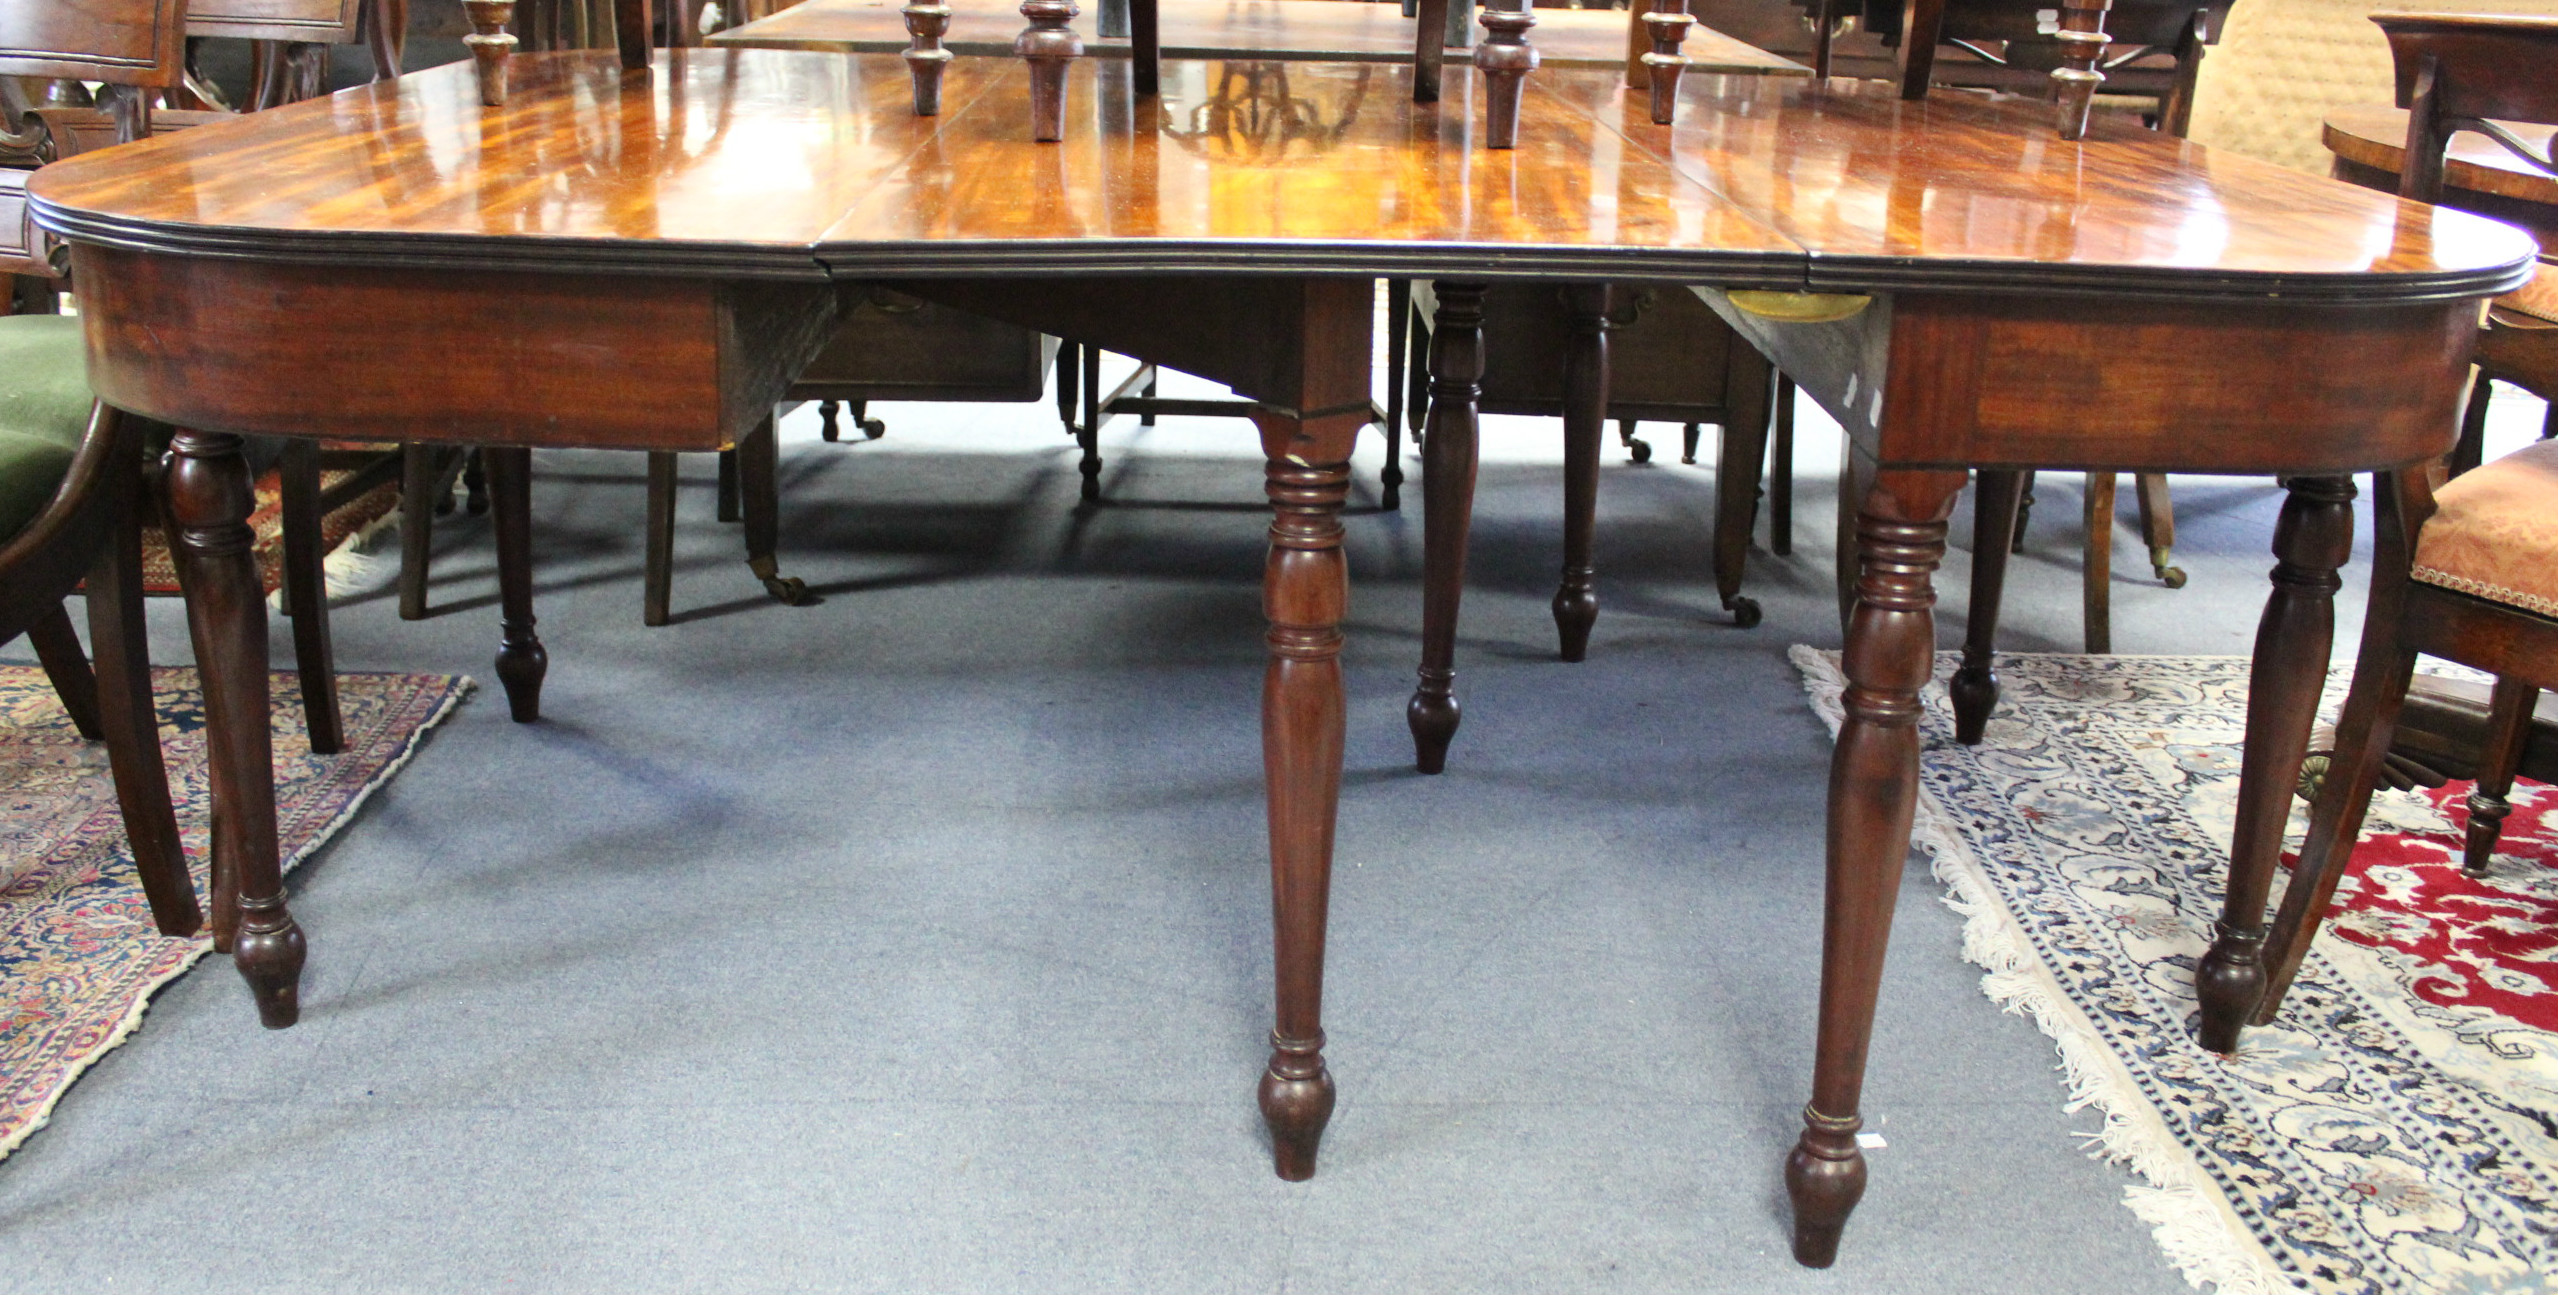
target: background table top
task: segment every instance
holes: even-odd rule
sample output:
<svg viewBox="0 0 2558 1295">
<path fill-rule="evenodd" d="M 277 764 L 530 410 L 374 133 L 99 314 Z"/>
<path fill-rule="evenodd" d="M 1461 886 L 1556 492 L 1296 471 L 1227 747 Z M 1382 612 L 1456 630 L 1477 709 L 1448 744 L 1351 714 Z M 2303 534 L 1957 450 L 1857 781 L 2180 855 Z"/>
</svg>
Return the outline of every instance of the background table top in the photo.
<svg viewBox="0 0 2558 1295">
<path fill-rule="evenodd" d="M 2492 139 L 2474 132 L 2461 132 L 2453 136 L 2445 172 L 2446 186 L 2558 207 L 2558 179 L 2525 163 Z M 2407 110 L 2384 105 L 2348 107 L 2330 114 L 2324 121 L 2323 142 L 2330 151 L 2352 162 L 2395 174 L 2399 171 L 2407 126 Z M 2507 123 L 2517 138 L 2547 156 L 2556 127 L 2543 124 Z"/>
<path fill-rule="evenodd" d="M 2108 124 L 2076 144 L 2055 138 L 2042 108 L 1954 95 L 1904 103 L 1879 84 L 1691 76 L 1676 128 L 1657 127 L 1615 72 L 1545 69 L 1530 77 L 1517 150 L 1483 149 L 1477 77 L 1454 78 L 1442 103 L 1413 105 L 1403 65 L 1167 61 L 1161 99 L 1135 98 L 1126 61 L 1078 60 L 1063 144 L 1029 142 L 1026 72 L 1017 60 L 965 59 L 952 66 L 941 117 L 916 118 L 898 58 L 733 49 L 664 52 L 651 74 L 623 74 L 607 51 L 518 57 L 509 105 L 484 111 L 462 64 L 55 164 L 31 184 L 40 221 L 79 240 L 172 252 L 340 262 L 781 277 L 1043 276 L 1103 272 L 1640 278 L 1820 290 L 2085 291 L 2183 297 L 2379 301 L 2486 295 L 2520 283 L 2533 248 L 2508 227 Z"/>
<path fill-rule="evenodd" d="M 1413 20 L 1402 16 L 1399 5 L 1308 0 L 1159 0 L 1162 48 L 1165 58 L 1249 57 L 1382 62 L 1409 61 L 1414 47 Z M 708 38 L 710 44 L 839 52 L 894 53 L 909 46 L 898 0 L 807 0 L 778 14 Z M 1621 67 L 1627 58 L 1628 16 L 1625 11 L 1538 9 L 1530 37 L 1546 67 Z M 943 46 L 960 55 L 1012 55 L 1014 38 L 1027 26 L 1016 5 L 999 0 L 958 0 Z M 1697 25 L 1683 44 L 1693 71 L 1808 76 L 1810 68 Z M 1089 54 L 1123 58 L 1129 50 L 1126 38 L 1100 38 L 1090 12 L 1076 24 Z"/>
</svg>

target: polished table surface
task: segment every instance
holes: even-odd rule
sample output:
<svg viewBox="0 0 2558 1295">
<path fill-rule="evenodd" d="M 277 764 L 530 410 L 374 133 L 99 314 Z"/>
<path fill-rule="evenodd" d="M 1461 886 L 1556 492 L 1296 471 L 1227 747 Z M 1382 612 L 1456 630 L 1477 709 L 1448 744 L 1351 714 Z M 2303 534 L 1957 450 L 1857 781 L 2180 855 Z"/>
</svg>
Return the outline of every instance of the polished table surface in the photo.
<svg viewBox="0 0 2558 1295">
<path fill-rule="evenodd" d="M 898 58 L 736 48 L 671 52 L 629 74 L 608 54 L 519 57 L 510 102 L 482 110 L 468 68 L 452 67 L 55 164 L 30 185 L 37 219 L 72 243 L 92 385 L 106 402 L 179 426 L 163 480 L 204 679 L 214 781 L 217 933 L 229 897 L 236 962 L 273 1025 L 294 1019 L 302 942 L 277 870 L 263 601 L 249 554 L 251 487 L 239 433 L 484 443 L 496 505 L 502 630 L 497 670 L 518 720 L 535 718 L 545 653 L 533 628 L 525 447 L 716 448 L 758 425 L 832 329 L 842 285 L 871 281 L 1224 382 L 1253 403 L 1273 517 L 1263 586 L 1269 660 L 1262 696 L 1277 1020 L 1258 1096 L 1282 1177 L 1309 1177 L 1336 1089 L 1322 1053 L 1323 947 L 1344 739 L 1342 506 L 1368 403 L 1375 278 L 1432 277 L 1422 666 L 1409 717 L 1424 764 L 1456 731 L 1453 656 L 1473 486 L 1483 291 L 1492 279 L 1554 281 L 1571 324 L 1566 427 L 1604 417 L 1608 282 L 1685 283 L 1843 422 L 1853 451 L 1842 487 L 1842 550 L 1858 557 L 1829 796 L 1828 889 L 1811 1102 L 1786 1168 L 1799 1261 L 1826 1266 L 1866 1181 L 1857 1114 L 1883 959 L 1917 799 L 1919 697 L 1934 664 L 1933 584 L 1955 499 L 1975 470 L 2064 467 L 2279 475 L 2287 490 L 2254 670 L 2227 895 L 2188 999 L 2148 985 L 2151 1012 L 2200 1015 L 2203 1046 L 2226 1052 L 2262 993 L 2266 901 L 2332 642 L 2332 596 L 2351 548 L 2351 472 L 2417 463 L 2449 449 L 2481 301 L 2526 279 L 2534 246 L 2510 227 L 2109 125 L 2063 143 L 2039 107 L 1760 77 L 1690 77 L 1676 126 L 1656 127 L 1611 68 L 1533 74 L 1514 151 L 1481 148 L 1480 78 L 1457 70 L 1437 103 L 1415 105 L 1401 64 L 1168 61 L 1159 99 L 1135 96 L 1126 60 L 1079 60 L 1062 144 L 1029 142 L 1024 69 L 1013 59 L 957 60 L 939 117 L 916 118 Z"/>
<path fill-rule="evenodd" d="M 1403 16 L 1399 4 L 1340 0 L 1159 0 L 1163 53 L 1166 58 L 1252 58 L 1408 63 L 1413 56 L 1414 20 Z M 888 0 L 805 0 L 791 9 L 708 37 L 709 44 L 858 53 L 895 53 L 910 44 L 898 4 Z M 1530 38 L 1548 67 L 1620 67 L 1627 61 L 1628 17 L 1626 11 L 1539 9 Z M 959 0 L 943 45 L 957 54 L 1012 56 L 1014 39 L 1025 25 L 1017 5 L 994 0 Z M 1682 46 L 1695 72 L 1809 76 L 1808 67 L 1697 25 Z M 1127 38 L 1097 36 L 1097 22 L 1089 12 L 1077 24 L 1088 54 L 1125 57 Z"/>
</svg>

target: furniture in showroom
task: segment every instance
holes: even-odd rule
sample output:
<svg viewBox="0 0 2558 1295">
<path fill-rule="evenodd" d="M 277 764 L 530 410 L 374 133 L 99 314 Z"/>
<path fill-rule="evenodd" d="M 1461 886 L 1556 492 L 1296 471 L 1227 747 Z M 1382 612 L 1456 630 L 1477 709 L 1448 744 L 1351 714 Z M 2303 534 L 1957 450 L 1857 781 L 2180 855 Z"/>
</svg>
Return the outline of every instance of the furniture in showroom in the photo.
<svg viewBox="0 0 2558 1295">
<path fill-rule="evenodd" d="M 1332 118 L 1363 72 L 1381 92 L 1324 146 L 1275 159 L 1185 147 L 1164 134 L 1215 75 L 1168 65 L 1159 112 L 1138 113 L 1130 63 L 1075 61 L 1062 142 L 1031 140 L 1029 74 L 1009 60 L 953 61 L 940 115 L 918 116 L 900 59 L 740 49 L 663 52 L 638 69 L 597 53 L 518 56 L 507 103 L 484 109 L 470 68 L 446 68 L 50 167 L 30 187 L 38 221 L 72 244 L 94 385 L 110 404 L 177 424 L 172 502 L 190 544 L 235 532 L 245 506 L 239 432 L 442 440 L 520 448 L 713 449 L 762 421 L 838 318 L 840 282 L 875 283 L 1227 383 L 1256 404 L 1274 520 L 1263 583 L 1270 662 L 1262 690 L 1278 1010 L 1259 1097 L 1283 1177 L 1308 1177 L 1336 1089 L 1322 1059 L 1321 957 L 1344 737 L 1342 513 L 1352 441 L 1369 420 L 1375 279 L 1433 279 L 1426 634 L 1452 645 L 1472 478 L 1481 294 L 1491 282 L 1690 284 L 1849 427 L 1861 576 L 1845 654 L 1846 714 L 1830 781 L 1829 890 L 1812 1102 L 1788 1169 L 1799 1260 L 1827 1265 L 1864 1183 L 1857 1114 L 1884 948 L 1916 800 L 1918 691 L 1932 663 L 1932 582 L 1954 498 L 1976 465 L 2281 474 L 2291 481 L 2255 671 L 2230 908 L 2205 972 L 2207 1044 L 2233 1042 L 2289 794 L 2318 692 L 2350 509 L 2346 472 L 2416 463 L 2448 448 L 2478 303 L 2525 280 L 2532 248 L 2506 228 L 2104 124 L 2059 141 L 2047 114 L 1953 96 L 1903 102 L 1883 87 L 1692 77 L 1672 127 L 1623 94 L 1621 71 L 1537 70 L 1521 98 L 1513 148 L 1492 149 L 1462 73 L 1443 101 L 1414 102 L 1411 69 L 1293 64 L 1290 90 Z M 189 602 L 219 700 L 226 857 L 270 936 L 293 932 L 276 860 L 261 618 L 249 613 L 247 558 L 212 544 Z M 265 1007 L 289 1020 L 298 962 L 265 937 L 234 957 Z M 1832 323 L 1778 323 L 1783 308 L 1722 289 L 1871 298 Z M 498 670 L 516 697 L 540 683 L 525 584 Z M 663 142 L 718 110 L 733 128 L 677 149 Z M 1582 417 L 1596 417 L 1605 389 L 1582 382 Z M 220 163 L 260 157 L 254 179 Z"/>
</svg>

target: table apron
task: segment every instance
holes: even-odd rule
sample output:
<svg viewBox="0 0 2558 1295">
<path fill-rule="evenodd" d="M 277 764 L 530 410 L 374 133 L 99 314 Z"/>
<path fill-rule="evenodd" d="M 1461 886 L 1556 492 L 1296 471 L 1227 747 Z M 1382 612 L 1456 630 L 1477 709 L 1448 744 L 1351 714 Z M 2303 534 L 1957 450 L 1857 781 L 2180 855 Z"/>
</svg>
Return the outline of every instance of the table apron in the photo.
<svg viewBox="0 0 2558 1295">
<path fill-rule="evenodd" d="M 1885 466 L 2100 468 L 2250 475 L 2337 473 L 2410 464 L 2447 452 L 2454 438 L 2481 310 L 2474 300 L 2355 306 L 1902 293 L 1878 298 L 1851 318 L 1825 323 L 1780 322 L 1740 310 L 1721 291 L 1697 289 L 1700 296 L 1838 419 L 1861 449 Z"/>
</svg>

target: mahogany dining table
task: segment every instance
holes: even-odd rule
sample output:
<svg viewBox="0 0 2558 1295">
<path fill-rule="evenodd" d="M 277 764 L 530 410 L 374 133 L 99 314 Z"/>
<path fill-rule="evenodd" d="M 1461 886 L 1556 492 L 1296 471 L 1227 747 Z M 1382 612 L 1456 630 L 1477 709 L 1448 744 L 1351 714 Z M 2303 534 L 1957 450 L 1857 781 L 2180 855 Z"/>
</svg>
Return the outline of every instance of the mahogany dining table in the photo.
<svg viewBox="0 0 2558 1295">
<path fill-rule="evenodd" d="M 1319 1006 L 1344 735 L 1342 514 L 1354 435 L 1369 419 L 1373 286 L 1380 277 L 1436 281 L 1425 486 L 1429 591 L 1416 734 L 1454 731 L 1450 660 L 1473 485 L 1482 292 L 1494 279 L 1571 285 L 1579 416 L 1605 407 L 1604 283 L 1692 286 L 1843 422 L 1854 450 L 1843 498 L 1860 567 L 1843 662 L 1849 685 L 1829 783 L 1825 933 L 1811 1098 L 1785 1168 L 1798 1261 L 1827 1266 L 1866 1180 L 1857 1115 L 1878 984 L 1917 794 L 1919 694 L 1933 666 L 1933 584 L 1956 495 L 1979 466 L 2277 474 L 2288 484 L 2254 670 L 2229 898 L 2198 980 L 2204 1045 L 2227 1050 L 2260 985 L 2266 893 L 2332 639 L 2331 602 L 2349 547 L 2353 472 L 2417 463 L 2450 446 L 2480 302 L 2524 281 L 2533 246 L 2507 227 L 2108 124 L 2063 142 L 2045 110 L 1958 96 L 1903 102 L 1882 84 L 1691 76 L 1674 126 L 1657 126 L 1619 72 L 1546 68 L 1530 76 L 1514 150 L 1483 149 L 1477 77 L 1455 73 L 1438 103 L 1414 103 L 1408 66 L 1299 62 L 1268 78 L 1167 61 L 1159 99 L 1135 94 L 1128 61 L 1079 59 L 1063 142 L 1029 140 L 1026 71 L 1009 58 L 953 62 L 940 116 L 918 117 L 897 57 L 693 48 L 626 72 L 612 52 L 517 56 L 508 102 L 484 109 L 468 66 L 446 67 L 45 167 L 30 186 L 35 219 L 70 245 L 94 389 L 108 404 L 179 427 L 164 476 L 213 736 L 217 871 L 237 893 L 233 955 L 271 1025 L 292 1022 L 304 942 L 279 878 L 268 718 L 266 624 L 250 550 L 244 433 L 488 444 L 503 553 L 500 676 L 521 719 L 536 713 L 542 659 L 524 557 L 526 446 L 710 450 L 763 420 L 857 286 L 879 283 L 1226 383 L 1255 405 L 1273 519 L 1263 581 L 1269 661 L 1261 696 L 1274 920 L 1276 1022 L 1258 1096 L 1282 1178 L 1308 1178 L 1334 1099 Z M 1273 138 L 1199 126 L 1241 84 L 1298 127 Z"/>
</svg>

